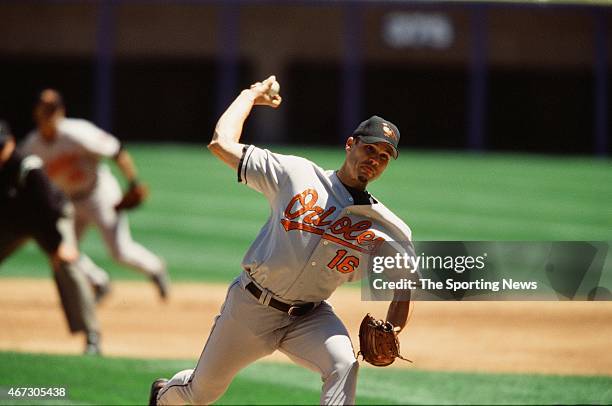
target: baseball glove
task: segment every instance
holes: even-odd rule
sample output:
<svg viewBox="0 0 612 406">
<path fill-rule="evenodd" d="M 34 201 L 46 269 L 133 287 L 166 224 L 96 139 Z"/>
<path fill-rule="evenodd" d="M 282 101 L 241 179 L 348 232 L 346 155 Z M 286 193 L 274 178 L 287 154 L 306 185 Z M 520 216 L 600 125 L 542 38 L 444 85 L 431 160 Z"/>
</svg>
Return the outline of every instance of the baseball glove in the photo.
<svg viewBox="0 0 612 406">
<path fill-rule="evenodd" d="M 129 188 L 124 194 L 121 200 L 115 207 L 116 211 L 133 209 L 141 205 L 148 195 L 148 188 L 144 185 L 137 182 L 131 182 Z"/>
<path fill-rule="evenodd" d="M 403 358 L 400 354 L 399 342 L 396 331 L 391 323 L 381 320 L 377 320 L 368 313 L 363 319 L 361 323 L 359 332 L 360 348 L 358 355 L 362 355 L 363 359 L 367 362 L 375 366 L 383 367 L 391 364 L 398 358 L 411 362 L 410 360 Z"/>
</svg>

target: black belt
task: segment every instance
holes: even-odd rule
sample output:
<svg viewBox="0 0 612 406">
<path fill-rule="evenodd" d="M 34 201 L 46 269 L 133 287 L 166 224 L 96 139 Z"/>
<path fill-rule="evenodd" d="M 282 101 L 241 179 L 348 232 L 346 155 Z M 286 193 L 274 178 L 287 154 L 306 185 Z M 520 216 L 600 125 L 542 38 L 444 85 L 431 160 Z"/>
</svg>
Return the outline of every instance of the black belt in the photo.
<svg viewBox="0 0 612 406">
<path fill-rule="evenodd" d="M 317 305 L 311 302 L 307 303 L 303 303 L 298 305 L 290 305 L 277 300 L 273 298 L 271 298 L 268 305 L 274 308 L 283 312 L 287 313 L 292 316 L 302 316 L 306 314 L 312 310 Z M 246 289 L 251 293 L 258 299 L 262 296 L 262 292 L 252 281 L 246 285 Z"/>
</svg>

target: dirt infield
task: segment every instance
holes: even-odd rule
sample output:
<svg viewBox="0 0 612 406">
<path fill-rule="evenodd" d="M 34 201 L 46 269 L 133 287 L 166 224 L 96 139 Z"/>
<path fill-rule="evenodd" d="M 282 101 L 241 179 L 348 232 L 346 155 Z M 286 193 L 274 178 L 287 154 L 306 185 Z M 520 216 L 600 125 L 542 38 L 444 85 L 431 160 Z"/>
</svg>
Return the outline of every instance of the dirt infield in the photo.
<svg viewBox="0 0 612 406">
<path fill-rule="evenodd" d="M 612 375 L 612 355 L 609 350 L 612 333 L 612 302 L 416 302 L 408 327 L 401 337 L 403 354 L 413 360 L 414 364 L 398 361 L 392 367 L 405 367 L 431 370 L 505 372 L 527 372 L 588 375 Z M 198 359 L 213 319 L 225 295 L 226 286 L 194 283 L 174 284 L 171 300 L 165 304 L 159 301 L 152 286 L 143 282 L 116 282 L 111 296 L 98 307 L 103 331 L 103 350 L 105 355 L 140 358 Z M 51 280 L 0 278 L 0 349 L 25 352 L 80 353 L 84 338 L 68 334 L 59 306 L 58 297 Z M 356 343 L 359 321 L 367 311 L 381 318 L 386 314 L 386 303 L 360 302 L 359 290 L 341 289 L 330 299 Z M 277 361 L 289 361 L 279 352 L 268 358 Z"/>
</svg>

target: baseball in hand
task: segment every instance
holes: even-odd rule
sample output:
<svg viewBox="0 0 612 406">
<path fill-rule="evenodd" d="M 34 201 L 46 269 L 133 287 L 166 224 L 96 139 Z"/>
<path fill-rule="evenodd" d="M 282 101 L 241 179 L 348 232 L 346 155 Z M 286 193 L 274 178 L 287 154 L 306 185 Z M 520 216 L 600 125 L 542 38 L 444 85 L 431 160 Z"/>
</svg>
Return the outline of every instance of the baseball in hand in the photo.
<svg viewBox="0 0 612 406">
<path fill-rule="evenodd" d="M 280 84 L 276 81 L 274 81 L 271 86 L 268 92 L 268 96 L 273 97 L 279 94 L 280 90 Z"/>
</svg>

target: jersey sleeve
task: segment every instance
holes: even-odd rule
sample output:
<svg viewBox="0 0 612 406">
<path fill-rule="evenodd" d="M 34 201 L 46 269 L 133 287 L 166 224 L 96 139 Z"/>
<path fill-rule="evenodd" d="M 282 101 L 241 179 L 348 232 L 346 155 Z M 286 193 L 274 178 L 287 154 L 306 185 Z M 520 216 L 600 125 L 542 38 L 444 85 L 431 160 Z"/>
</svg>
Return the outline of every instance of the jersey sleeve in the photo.
<svg viewBox="0 0 612 406">
<path fill-rule="evenodd" d="M 79 120 L 79 122 L 73 124 L 72 127 L 73 131 L 70 131 L 71 136 L 77 138 L 79 142 L 85 150 L 95 155 L 111 158 L 117 155 L 120 150 L 121 145 L 117 138 L 106 132 L 88 121 L 83 120 Z"/>
<path fill-rule="evenodd" d="M 380 277 L 389 282 L 398 283 L 412 281 L 417 287 L 421 275 L 421 271 L 415 262 L 416 256 L 413 242 L 409 241 L 388 241 L 382 244 L 381 249 L 376 253 L 379 257 L 395 259 L 389 264 L 392 266 L 385 266 L 381 273 L 376 277 Z M 394 300 L 410 300 L 411 294 L 411 290 L 407 288 L 405 289 L 396 289 L 394 292 Z M 399 257 L 399 263 L 397 260 Z"/>
<path fill-rule="evenodd" d="M 266 149 L 262 149 L 251 145 L 244 147 L 242 157 L 238 166 L 238 181 L 267 196 L 272 196 L 277 193 L 288 175 L 287 166 L 288 156 L 273 153 Z"/>
</svg>

